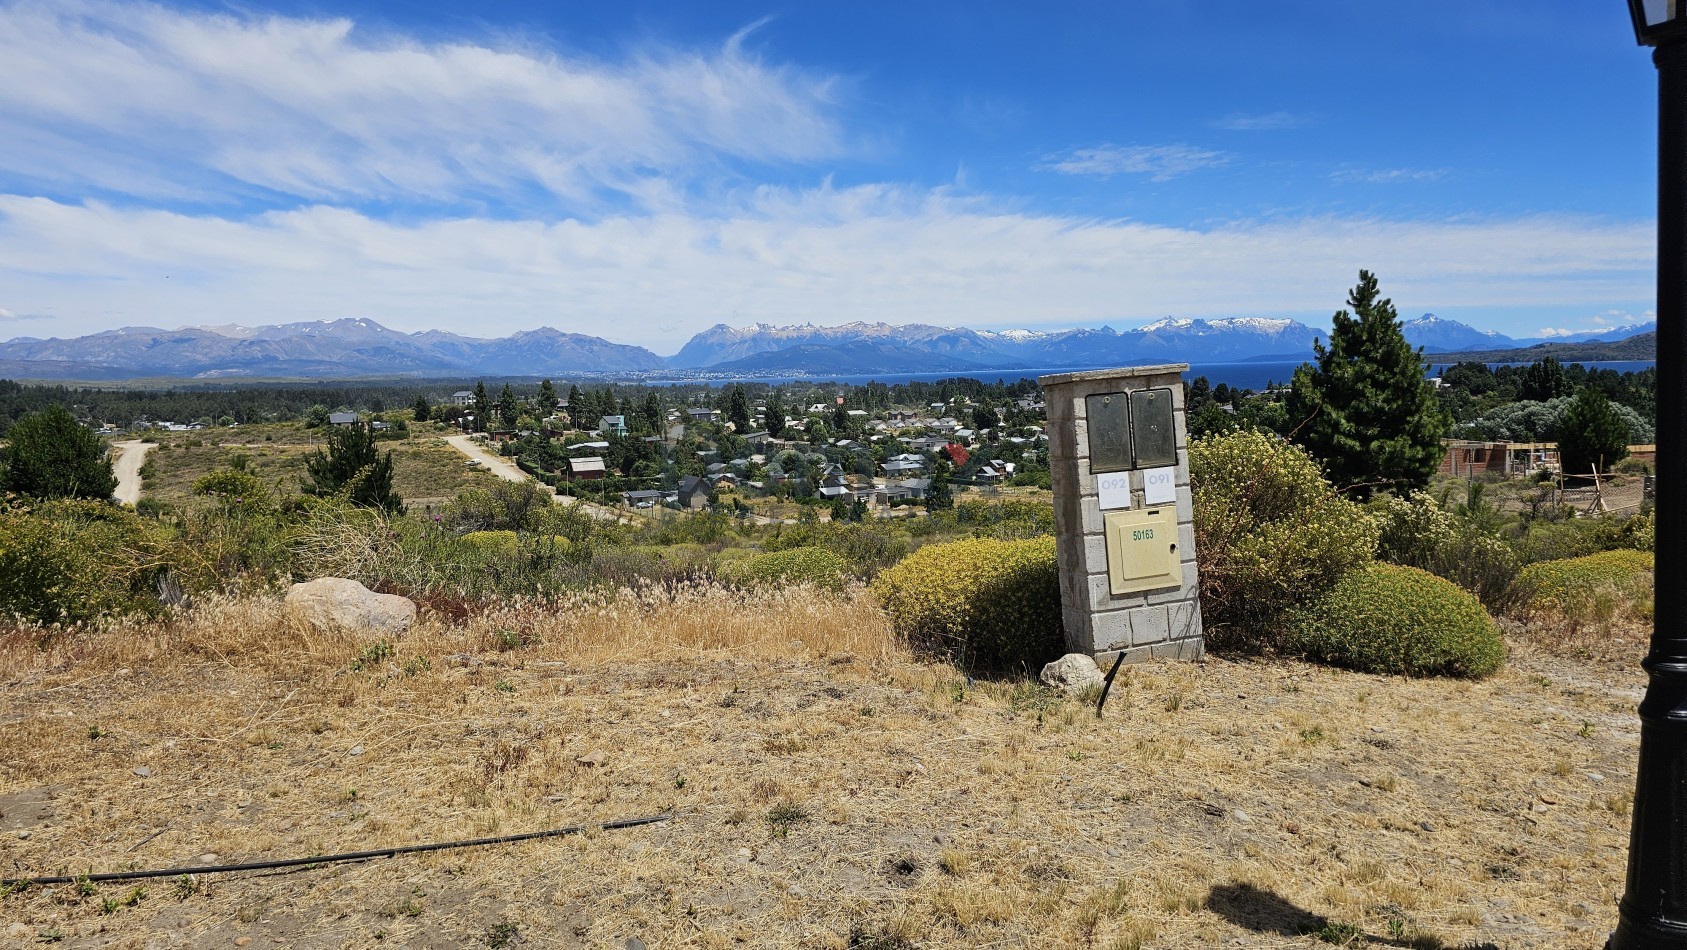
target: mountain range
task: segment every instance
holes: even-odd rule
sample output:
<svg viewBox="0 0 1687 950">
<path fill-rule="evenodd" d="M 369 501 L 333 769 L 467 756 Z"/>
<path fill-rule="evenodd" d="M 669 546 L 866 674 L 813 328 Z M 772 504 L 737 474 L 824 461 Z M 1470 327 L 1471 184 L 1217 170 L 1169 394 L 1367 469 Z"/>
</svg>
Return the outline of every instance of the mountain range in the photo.
<svg viewBox="0 0 1687 950">
<path fill-rule="evenodd" d="M 338 378 L 362 376 L 488 377 L 596 375 L 644 376 L 667 374 L 750 377 L 789 374 L 818 376 L 924 372 L 959 373 L 1183 362 L 1203 363 L 1306 359 L 1327 332 L 1288 318 L 1241 317 L 1216 319 L 1166 318 L 1136 329 L 1091 328 L 993 331 L 925 325 L 854 322 L 837 326 L 717 325 L 694 336 L 674 356 L 665 359 L 647 349 L 545 327 L 490 340 L 436 330 L 405 334 L 364 318 L 264 326 L 128 327 L 70 339 L 17 338 L 0 344 L 0 377 L 98 381 L 140 378 Z M 1653 323 L 1543 339 L 1516 339 L 1429 314 L 1401 323 L 1406 339 L 1429 354 L 1505 351 L 1541 344 L 1612 342 L 1651 332 Z"/>
</svg>

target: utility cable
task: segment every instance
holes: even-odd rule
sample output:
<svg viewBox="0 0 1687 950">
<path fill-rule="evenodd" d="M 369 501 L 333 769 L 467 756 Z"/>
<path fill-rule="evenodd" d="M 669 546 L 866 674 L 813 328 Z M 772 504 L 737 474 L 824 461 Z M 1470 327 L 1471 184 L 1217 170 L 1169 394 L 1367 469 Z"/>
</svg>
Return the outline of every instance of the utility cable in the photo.
<svg viewBox="0 0 1687 950">
<path fill-rule="evenodd" d="M 369 860 L 376 858 L 460 848 L 487 846 L 578 834 L 591 830 L 617 830 L 667 821 L 677 816 L 672 812 L 657 815 L 617 820 L 600 824 L 582 825 L 496 837 L 402 846 L 391 848 L 301 858 L 231 864 L 65 876 L 0 878 L 0 888 L 16 888 L 21 886 L 132 880 L 202 874 L 275 869 Z"/>
</svg>

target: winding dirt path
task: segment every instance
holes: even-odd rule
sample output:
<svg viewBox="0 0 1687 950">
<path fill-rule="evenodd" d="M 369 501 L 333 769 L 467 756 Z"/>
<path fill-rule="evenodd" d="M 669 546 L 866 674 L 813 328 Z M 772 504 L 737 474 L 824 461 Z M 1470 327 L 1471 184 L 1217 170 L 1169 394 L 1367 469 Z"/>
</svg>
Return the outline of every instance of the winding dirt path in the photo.
<svg viewBox="0 0 1687 950">
<path fill-rule="evenodd" d="M 141 469 L 149 452 L 154 448 L 156 444 L 135 440 L 114 443 L 113 447 L 119 450 L 114 466 L 114 473 L 118 480 L 118 486 L 112 497 L 119 503 L 132 506 L 138 504 L 142 489 Z"/>
<path fill-rule="evenodd" d="M 576 506 L 596 520 L 624 522 L 628 520 L 609 508 L 580 500 L 572 496 L 554 493 L 553 489 L 533 479 L 516 465 L 501 456 L 487 450 L 467 435 L 449 436 L 446 441 L 465 455 L 502 479 L 514 482 L 533 481 L 546 491 L 552 492 L 553 501 L 561 505 Z"/>
</svg>

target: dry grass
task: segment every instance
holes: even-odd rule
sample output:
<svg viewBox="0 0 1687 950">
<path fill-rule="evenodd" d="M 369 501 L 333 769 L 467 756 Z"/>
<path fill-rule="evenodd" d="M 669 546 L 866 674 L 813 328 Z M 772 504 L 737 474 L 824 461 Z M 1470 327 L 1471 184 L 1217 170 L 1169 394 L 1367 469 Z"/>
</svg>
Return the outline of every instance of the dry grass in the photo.
<svg viewBox="0 0 1687 950">
<path fill-rule="evenodd" d="M 182 885 L 157 880 L 132 904 L 130 887 L 35 888 L 0 899 L 0 934 L 63 934 L 67 946 L 223 946 L 249 935 L 258 947 L 612 945 L 636 935 L 653 947 L 1310 946 L 1359 933 L 1391 946 L 1599 947 L 1611 925 L 1623 871 L 1641 675 L 1629 665 L 1569 664 L 1520 643 L 1509 670 L 1484 683 L 1394 680 L 1286 663 L 1157 664 L 1125 671 L 1103 718 L 1024 682 L 974 683 L 905 655 L 865 598 L 685 590 L 577 598 L 550 607 L 515 605 L 453 624 L 431 614 L 387 651 L 290 628 L 273 601 L 217 602 L 177 621 L 52 636 L 18 630 L 0 643 L 0 830 L 8 874 L 81 871 L 286 857 L 527 830 L 675 810 L 677 821 L 633 830 L 272 875 L 202 876 Z"/>
<path fill-rule="evenodd" d="M 148 476 L 143 483 L 143 497 L 178 504 L 189 501 L 195 481 L 216 469 L 230 467 L 239 459 L 280 496 L 296 493 L 306 474 L 304 458 L 324 445 L 322 432 L 294 424 L 274 424 L 233 429 L 210 429 L 187 433 L 158 433 L 159 446 L 149 457 Z M 465 466 L 463 456 L 437 435 L 418 433 L 409 439 L 378 442 L 380 451 L 392 450 L 394 458 L 394 487 L 407 502 L 425 509 L 472 487 L 485 484 L 491 475 Z"/>
</svg>

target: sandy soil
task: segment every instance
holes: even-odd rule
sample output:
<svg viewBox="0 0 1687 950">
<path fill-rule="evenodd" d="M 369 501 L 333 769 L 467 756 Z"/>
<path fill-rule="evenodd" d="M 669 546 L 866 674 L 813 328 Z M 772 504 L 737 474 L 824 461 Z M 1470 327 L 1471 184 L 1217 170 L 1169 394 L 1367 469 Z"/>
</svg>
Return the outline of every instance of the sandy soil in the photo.
<svg viewBox="0 0 1687 950">
<path fill-rule="evenodd" d="M 114 464 L 114 472 L 118 480 L 118 486 L 112 497 L 121 504 L 136 505 L 141 497 L 142 483 L 140 470 L 144 463 L 147 455 L 156 445 L 136 440 L 113 443 L 113 447 L 119 451 Z"/>
</svg>

